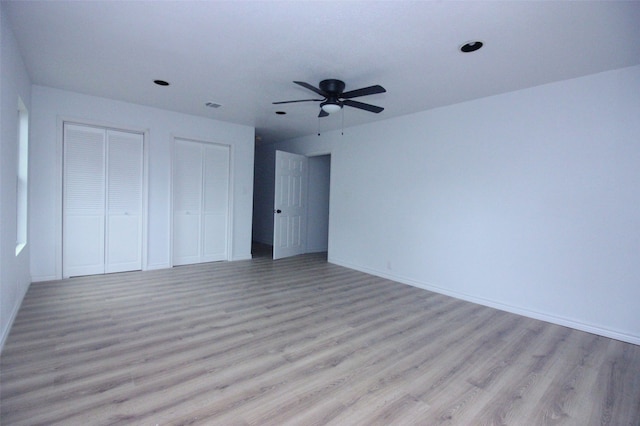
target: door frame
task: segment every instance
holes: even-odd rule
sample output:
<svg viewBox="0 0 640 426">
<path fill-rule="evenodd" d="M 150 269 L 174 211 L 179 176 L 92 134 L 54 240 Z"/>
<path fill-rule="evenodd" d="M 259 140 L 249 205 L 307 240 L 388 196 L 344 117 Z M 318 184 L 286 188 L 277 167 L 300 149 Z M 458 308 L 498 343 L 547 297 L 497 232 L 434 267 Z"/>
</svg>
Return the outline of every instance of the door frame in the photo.
<svg viewBox="0 0 640 426">
<path fill-rule="evenodd" d="M 329 161 L 328 188 L 329 195 L 327 201 L 328 213 L 326 235 L 327 233 L 327 254 L 329 250 L 329 241 L 331 218 L 331 196 L 332 192 L 331 190 L 332 158 L 332 154 L 329 152 L 325 153 L 317 153 L 306 155 L 309 160 L 309 166 L 308 170 L 311 171 L 311 160 L 318 157 L 328 157 Z M 310 220 L 307 223 L 307 253 L 311 253 L 309 250 L 309 236 Z M 313 188 L 308 188 L 307 193 L 308 198 L 311 196 Z M 307 200 L 307 209 L 309 209 L 310 203 Z M 312 181 L 308 178 L 307 180 L 308 184 Z M 309 210 L 307 212 L 307 220 L 309 216 Z"/>
<path fill-rule="evenodd" d="M 233 207 L 234 203 L 234 152 L 235 148 L 232 144 L 215 141 L 189 137 L 172 134 L 170 148 L 170 165 L 169 188 L 170 193 L 168 210 L 169 208 L 169 258 L 168 263 L 170 268 L 175 267 L 173 258 L 174 242 L 173 234 L 174 230 L 174 173 L 175 175 L 174 164 L 176 140 L 180 140 L 197 143 L 221 146 L 228 148 L 229 156 L 228 172 L 229 176 L 228 185 L 227 226 L 227 234 L 226 238 L 227 244 L 225 261 L 230 261 L 233 257 L 233 215 L 234 211 Z"/>
<path fill-rule="evenodd" d="M 58 189 L 55 194 L 55 268 L 55 276 L 50 278 L 57 280 L 63 279 L 63 200 L 64 182 L 63 178 L 64 172 L 63 166 L 64 148 L 64 123 L 86 126 L 142 134 L 143 140 L 142 205 L 142 263 L 141 267 L 143 271 L 148 269 L 148 198 L 149 176 L 149 129 L 139 128 L 97 120 L 89 120 L 71 116 L 58 116 L 56 124 L 56 185 Z"/>
<path fill-rule="evenodd" d="M 333 179 L 332 178 L 333 171 L 332 164 L 333 160 L 331 151 L 325 151 L 308 153 L 302 154 L 302 153 L 280 150 L 274 150 L 274 157 L 272 157 L 272 163 L 274 180 L 271 184 L 271 188 L 274 189 L 276 184 L 275 175 L 276 162 L 275 155 L 275 151 L 280 151 L 303 156 L 310 160 L 316 157 L 329 157 L 329 163 L 328 186 L 329 196 L 327 201 L 328 205 L 328 220 L 326 232 L 327 234 L 327 253 L 329 258 L 330 242 L 331 212 L 332 184 Z M 307 223 L 304 230 L 305 234 L 305 248 L 304 253 L 311 253 L 309 250 L 309 228 L 310 228 L 308 219 L 309 213 L 309 197 L 311 196 L 312 192 L 309 187 L 310 180 L 309 179 L 310 165 L 307 168 L 307 190 L 306 188 L 307 197 L 305 209 L 305 214 L 307 219 Z M 273 209 L 276 203 L 275 190 L 268 212 L 264 210 L 264 214 L 268 214 L 271 219 L 270 221 L 273 226 L 271 233 L 273 237 L 275 234 L 274 214 Z M 275 237 L 272 241 L 272 246 L 275 246 Z"/>
</svg>

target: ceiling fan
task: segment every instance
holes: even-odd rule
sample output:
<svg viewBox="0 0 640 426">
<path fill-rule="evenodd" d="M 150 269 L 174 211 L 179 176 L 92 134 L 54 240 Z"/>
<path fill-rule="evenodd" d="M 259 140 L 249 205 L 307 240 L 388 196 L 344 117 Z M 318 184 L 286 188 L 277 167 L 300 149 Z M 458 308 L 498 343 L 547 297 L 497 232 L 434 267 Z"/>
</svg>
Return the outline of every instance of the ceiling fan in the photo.
<svg viewBox="0 0 640 426">
<path fill-rule="evenodd" d="M 312 91 L 323 97 L 323 99 L 308 99 L 287 101 L 273 102 L 273 104 L 281 104 L 312 101 L 321 103 L 320 105 L 321 109 L 318 117 L 326 117 L 331 113 L 336 112 L 342 109 L 344 105 L 364 110 L 375 113 L 379 113 L 385 109 L 377 106 L 352 100 L 352 98 L 387 92 L 382 86 L 378 85 L 371 86 L 355 90 L 344 92 L 345 84 L 343 81 L 335 79 L 327 79 L 319 82 L 319 89 L 305 82 L 297 81 L 293 82 Z"/>
</svg>

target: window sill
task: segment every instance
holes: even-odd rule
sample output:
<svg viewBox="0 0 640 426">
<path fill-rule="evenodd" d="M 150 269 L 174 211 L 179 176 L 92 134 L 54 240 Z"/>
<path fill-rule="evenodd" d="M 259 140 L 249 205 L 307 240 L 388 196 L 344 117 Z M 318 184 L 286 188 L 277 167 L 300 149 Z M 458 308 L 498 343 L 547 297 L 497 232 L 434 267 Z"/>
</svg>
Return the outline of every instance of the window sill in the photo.
<svg viewBox="0 0 640 426">
<path fill-rule="evenodd" d="M 26 246 L 26 243 L 20 243 L 16 245 L 15 253 L 16 255 L 16 258 Z"/>
</svg>

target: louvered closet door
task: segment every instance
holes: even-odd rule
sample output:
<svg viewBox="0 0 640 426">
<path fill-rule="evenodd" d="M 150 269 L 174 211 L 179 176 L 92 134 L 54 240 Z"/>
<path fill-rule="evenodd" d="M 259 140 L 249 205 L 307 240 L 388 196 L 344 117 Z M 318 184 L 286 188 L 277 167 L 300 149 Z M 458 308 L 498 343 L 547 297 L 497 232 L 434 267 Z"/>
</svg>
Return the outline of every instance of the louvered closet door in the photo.
<svg viewBox="0 0 640 426">
<path fill-rule="evenodd" d="M 179 265 L 222 260 L 227 260 L 228 207 L 229 203 L 229 147 L 176 139 L 174 147 L 173 192 L 173 265 Z"/>
<path fill-rule="evenodd" d="M 63 194 L 63 277 L 137 270 L 142 269 L 142 206 L 143 164 L 143 135 L 107 129 L 64 123 Z"/>
<path fill-rule="evenodd" d="M 65 277 L 72 276 L 105 273 L 104 253 L 105 241 L 104 225 L 105 221 L 105 186 L 106 182 L 105 163 L 106 132 L 102 129 L 66 124 L 64 128 L 64 149 L 63 166 L 64 170 L 63 209 L 63 273 Z"/>
<path fill-rule="evenodd" d="M 142 159 L 143 135 L 119 131 L 107 130 L 107 211 L 105 232 L 106 236 L 105 247 L 105 272 L 109 273 L 136 270 L 142 269 L 142 186 L 143 158 Z"/>
</svg>

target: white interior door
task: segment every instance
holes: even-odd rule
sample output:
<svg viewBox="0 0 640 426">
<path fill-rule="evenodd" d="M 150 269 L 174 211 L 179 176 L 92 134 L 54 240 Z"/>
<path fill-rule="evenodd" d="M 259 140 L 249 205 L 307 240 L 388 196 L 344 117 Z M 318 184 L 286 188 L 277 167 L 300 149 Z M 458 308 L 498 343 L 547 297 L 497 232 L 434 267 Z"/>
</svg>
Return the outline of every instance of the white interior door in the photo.
<svg viewBox="0 0 640 426">
<path fill-rule="evenodd" d="M 143 135 L 139 134 L 112 130 L 107 130 L 107 203 L 105 231 L 106 238 L 105 245 L 105 272 L 109 273 L 136 270 L 142 269 L 142 222 L 143 170 Z"/>
<path fill-rule="evenodd" d="M 105 219 L 106 151 L 106 134 L 104 129 L 82 126 L 65 124 L 63 139 L 63 183 L 63 277 L 85 275 L 105 273 L 105 240 L 104 225 Z"/>
<path fill-rule="evenodd" d="M 209 144 L 203 144 L 203 196 L 202 237 L 203 241 L 202 252 L 202 261 L 206 262 L 223 260 L 227 259 L 228 236 L 229 176 L 229 147 L 225 146 Z"/>
<path fill-rule="evenodd" d="M 228 146 L 176 139 L 174 149 L 173 190 L 173 265 L 180 265 L 223 260 L 227 259 L 229 211 L 229 190 L 230 154 Z"/>
<path fill-rule="evenodd" d="M 202 168 L 201 147 L 196 143 L 190 141 L 176 140 L 174 150 L 173 187 L 173 265 L 179 265 L 195 263 L 199 262 L 201 241 L 200 223 L 202 196 Z"/>
<path fill-rule="evenodd" d="M 304 156 L 276 150 L 275 181 L 273 260 L 305 253 L 306 249 L 306 227 L 307 213 L 306 209 L 307 193 L 307 177 L 308 159 Z"/>
<path fill-rule="evenodd" d="M 137 270 L 142 269 L 142 222 L 143 164 L 143 134 L 65 123 L 63 139 L 63 277 Z"/>
</svg>

